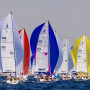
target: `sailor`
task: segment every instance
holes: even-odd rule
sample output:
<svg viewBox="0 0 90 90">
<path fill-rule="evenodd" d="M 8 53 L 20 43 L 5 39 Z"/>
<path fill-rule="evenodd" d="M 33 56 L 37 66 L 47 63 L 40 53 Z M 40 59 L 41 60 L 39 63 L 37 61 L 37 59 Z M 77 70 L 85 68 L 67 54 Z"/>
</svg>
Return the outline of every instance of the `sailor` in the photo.
<svg viewBox="0 0 90 90">
<path fill-rule="evenodd" d="M 13 81 L 13 79 L 11 77 L 10 80 L 11 84 Z"/>
<path fill-rule="evenodd" d="M 14 83 L 16 83 L 19 79 L 16 77 L 14 79 Z"/>
<path fill-rule="evenodd" d="M 52 77 L 52 79 L 55 79 L 55 74 L 53 72 Z"/>
<path fill-rule="evenodd" d="M 27 75 L 23 75 L 23 80 L 26 80 L 27 79 Z"/>
<path fill-rule="evenodd" d="M 57 79 L 60 79 L 60 75 L 58 73 L 57 75 Z"/>
<path fill-rule="evenodd" d="M 48 74 L 45 78 L 46 81 L 49 81 L 50 79 Z"/>
<path fill-rule="evenodd" d="M 8 80 L 12 79 L 12 77 L 10 73 L 7 77 L 7 81 Z"/>
<path fill-rule="evenodd" d="M 40 75 L 40 79 L 44 79 L 42 73 Z"/>
<path fill-rule="evenodd" d="M 21 81 L 23 78 L 23 73 L 20 73 L 18 76 L 18 77 Z"/>
</svg>

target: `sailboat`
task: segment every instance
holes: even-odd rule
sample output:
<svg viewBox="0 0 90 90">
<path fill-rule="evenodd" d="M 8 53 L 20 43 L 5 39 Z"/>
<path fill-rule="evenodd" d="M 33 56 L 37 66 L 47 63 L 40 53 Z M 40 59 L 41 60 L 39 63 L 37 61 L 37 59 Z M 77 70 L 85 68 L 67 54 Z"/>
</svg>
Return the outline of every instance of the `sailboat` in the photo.
<svg viewBox="0 0 90 90">
<path fill-rule="evenodd" d="M 75 67 L 72 59 L 71 50 L 71 46 L 68 38 L 64 40 L 61 42 L 62 51 L 63 57 L 63 58 L 61 66 L 59 69 L 59 72 L 62 76 L 63 80 L 67 80 L 72 78 L 71 77 L 70 75 L 72 74 L 72 71 L 75 71 Z"/>
<path fill-rule="evenodd" d="M 24 77 L 25 77 L 27 73 L 29 68 L 30 54 L 30 47 L 28 37 L 26 32 L 24 28 L 18 31 L 18 32 L 20 36 L 20 38 L 23 48 L 24 52 L 23 65 L 22 71 L 23 75 L 22 79 Z M 24 78 L 24 79 L 25 79 L 26 78 Z"/>
<path fill-rule="evenodd" d="M 90 52 L 90 43 L 87 36 L 85 35 L 87 34 L 84 35 L 77 40 L 74 44 L 72 50 L 72 55 L 75 66 L 76 66 L 78 75 L 82 77 L 83 80 L 83 76 L 88 77 L 88 75 L 90 72 L 90 60 L 89 56 Z M 87 77 L 87 79 L 88 79 L 88 78 Z"/>
<path fill-rule="evenodd" d="M 22 71 L 24 75 L 26 75 L 29 67 L 30 55 L 30 47 L 28 37 L 24 28 L 18 31 L 18 34 L 19 32 L 21 42 L 24 50 L 24 54 L 23 65 L 23 70 Z"/>
<path fill-rule="evenodd" d="M 31 60 L 32 72 L 37 73 L 46 73 L 46 72 L 50 74 L 51 75 L 53 74 L 57 61 L 59 56 L 59 52 L 57 42 L 52 28 L 49 22 L 45 22 L 47 23 L 44 23 L 37 27 L 33 32 L 31 36 L 30 43 L 32 54 Z"/>
<path fill-rule="evenodd" d="M 12 74 L 13 73 L 15 77 L 19 74 L 21 73 L 22 66 L 21 68 L 22 63 L 21 62 L 23 58 L 23 50 L 20 40 L 16 26 L 14 19 L 12 15 L 12 13 L 8 14 L 0 23 L 0 71 L 3 73 L 9 74 L 10 73 Z"/>
</svg>

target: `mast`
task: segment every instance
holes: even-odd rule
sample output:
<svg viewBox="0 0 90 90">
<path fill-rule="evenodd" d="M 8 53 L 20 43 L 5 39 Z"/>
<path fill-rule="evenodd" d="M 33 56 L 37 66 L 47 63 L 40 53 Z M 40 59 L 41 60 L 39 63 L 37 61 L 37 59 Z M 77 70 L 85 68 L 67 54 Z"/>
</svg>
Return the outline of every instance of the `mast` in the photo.
<svg viewBox="0 0 90 90">
<path fill-rule="evenodd" d="M 15 49 L 14 40 L 14 32 L 13 34 L 13 43 L 14 49 L 14 53 L 15 65 L 15 78 L 16 76 L 16 68 L 17 62 Z M 12 32 L 13 30 L 13 20 L 12 22 Z M 12 18 L 12 11 L 11 13 L 11 20 Z"/>
<path fill-rule="evenodd" d="M 55 75 L 56 73 L 56 66 L 55 68 Z M 56 35 L 56 29 L 55 31 L 55 37 Z"/>
<path fill-rule="evenodd" d="M 67 65 L 67 70 L 68 68 L 67 72 L 68 70 L 67 75 L 69 72 L 69 64 L 68 53 L 68 36 L 66 40 L 67 50 L 67 61 L 68 59 Z"/>
<path fill-rule="evenodd" d="M 49 20 L 45 23 L 47 23 L 48 33 L 48 71 L 50 71 L 49 73 L 51 74 L 50 65 L 50 54 L 49 41 Z"/>
<path fill-rule="evenodd" d="M 24 49 L 24 27 L 21 32 L 22 34 L 23 32 L 23 43 L 22 41 L 23 45 L 23 51 Z M 22 71 L 21 71 L 24 75 L 24 58 L 23 56 L 23 60 Z"/>
<path fill-rule="evenodd" d="M 88 74 L 88 63 L 87 52 L 87 46 L 86 39 L 86 35 L 85 33 L 85 37 L 86 49 L 86 55 L 87 67 L 87 76 Z"/>
<path fill-rule="evenodd" d="M 32 75 L 32 71 L 31 62 L 31 57 L 30 59 L 28 71 L 28 75 L 30 72 Z M 30 37 L 31 39 L 31 36 Z M 30 45 L 30 47 L 31 47 L 31 46 Z"/>
<path fill-rule="evenodd" d="M 24 57 L 23 59 L 23 72 L 22 70 L 24 76 Z M 24 47 L 24 40 L 23 42 L 23 49 Z M 23 34 L 23 41 L 24 39 L 24 33 Z M 23 27 L 23 32 L 24 32 L 24 28 Z"/>
<path fill-rule="evenodd" d="M 87 47 L 85 46 L 86 47 L 86 51 L 85 49 L 86 53 L 85 51 L 86 57 L 85 57 L 87 68 L 87 75 L 88 73 L 88 64 L 87 55 Z M 85 35 L 85 44 L 86 46 L 86 33 Z"/>
</svg>

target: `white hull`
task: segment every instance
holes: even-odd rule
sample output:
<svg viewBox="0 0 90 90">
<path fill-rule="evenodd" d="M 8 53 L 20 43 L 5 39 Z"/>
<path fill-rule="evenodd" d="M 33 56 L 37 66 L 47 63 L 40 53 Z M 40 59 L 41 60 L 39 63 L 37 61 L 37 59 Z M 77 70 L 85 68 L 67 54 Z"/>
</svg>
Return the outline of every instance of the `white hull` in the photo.
<svg viewBox="0 0 90 90">
<path fill-rule="evenodd" d="M 66 77 L 62 78 L 62 80 L 69 80 L 73 79 L 69 77 Z"/>
<path fill-rule="evenodd" d="M 19 80 L 15 81 L 13 79 L 12 83 L 10 80 L 6 80 L 6 83 L 11 84 L 18 84 Z"/>
<path fill-rule="evenodd" d="M 82 77 L 82 79 L 83 81 L 90 80 L 90 79 L 85 77 L 86 78 Z"/>
</svg>

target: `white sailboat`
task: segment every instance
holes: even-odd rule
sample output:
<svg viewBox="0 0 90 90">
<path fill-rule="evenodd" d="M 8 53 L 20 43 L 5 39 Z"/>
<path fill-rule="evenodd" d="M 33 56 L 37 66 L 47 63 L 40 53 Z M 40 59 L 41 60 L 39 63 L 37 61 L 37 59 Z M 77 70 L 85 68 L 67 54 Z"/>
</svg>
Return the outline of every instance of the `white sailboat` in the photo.
<svg viewBox="0 0 90 90">
<path fill-rule="evenodd" d="M 51 75 L 53 74 L 55 67 L 56 66 L 59 55 L 59 52 L 58 47 L 54 33 L 51 26 L 49 22 L 45 22 L 47 23 L 44 23 L 37 27 L 34 31 L 31 36 L 30 43 L 32 54 L 33 59 L 32 57 L 31 60 L 32 71 L 36 73 L 47 73 Z"/>
<path fill-rule="evenodd" d="M 62 76 L 63 80 L 67 80 L 71 78 L 72 71 L 76 71 L 76 69 L 73 62 L 71 52 L 71 48 L 68 38 L 63 41 L 62 42 L 62 47 L 63 59 L 62 64 L 59 70 L 59 72 Z"/>
<path fill-rule="evenodd" d="M 74 44 L 73 46 L 74 48 L 72 51 L 73 61 L 74 59 L 74 64 L 75 64 L 77 68 L 77 72 L 79 76 L 80 77 L 82 78 L 80 79 L 87 80 L 89 79 L 88 75 L 90 72 L 90 67 L 89 63 L 90 63 L 89 55 L 90 51 L 90 46 L 89 48 L 90 44 L 90 43 L 86 35 L 87 34 L 84 35 L 77 40 Z M 76 79 L 77 79 L 77 78 L 76 77 Z"/>
<path fill-rule="evenodd" d="M 22 45 L 24 52 L 24 57 L 22 61 L 23 62 L 22 66 L 23 64 L 22 68 L 23 67 L 21 72 L 23 73 L 20 75 L 19 74 L 19 79 L 24 80 L 24 81 L 27 80 L 27 74 L 29 66 L 30 56 L 30 47 L 28 37 L 26 32 L 24 28 L 20 30 L 19 29 L 18 34 L 19 34 Z"/>
<path fill-rule="evenodd" d="M 7 14 L 9 15 L 3 19 L 0 24 L 0 35 L 1 33 L 0 37 L 1 35 L 0 41 L 1 42 L 0 45 L 1 43 L 0 47 L 1 51 L 0 49 L 0 69 L 2 72 L 3 73 L 9 74 L 10 73 L 12 74 L 13 72 L 14 76 L 16 76 L 21 73 L 21 68 L 22 70 L 21 64 L 23 63 L 20 63 L 23 58 L 23 51 L 21 43 L 19 37 L 18 32 L 16 27 L 15 22 L 13 18 L 12 13 L 9 13 L 11 14 Z"/>
</svg>

